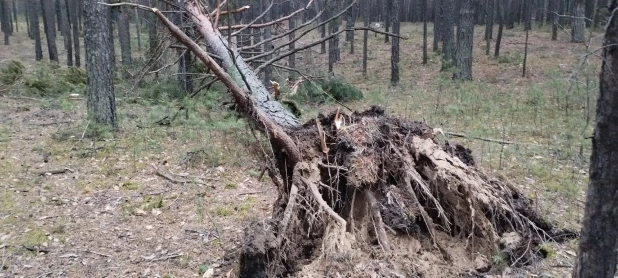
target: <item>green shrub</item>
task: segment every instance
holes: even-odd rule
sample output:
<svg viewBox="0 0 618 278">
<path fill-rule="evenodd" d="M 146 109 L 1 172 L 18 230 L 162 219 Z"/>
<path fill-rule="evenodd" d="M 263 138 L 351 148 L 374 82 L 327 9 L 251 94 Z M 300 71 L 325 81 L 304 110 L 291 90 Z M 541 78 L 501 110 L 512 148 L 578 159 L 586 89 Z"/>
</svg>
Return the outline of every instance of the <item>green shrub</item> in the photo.
<svg viewBox="0 0 618 278">
<path fill-rule="evenodd" d="M 518 64 L 522 62 L 523 62 L 523 57 L 521 53 L 505 53 L 497 58 L 497 60 L 499 63 L 510 64 Z"/>
<path fill-rule="evenodd" d="M 56 96 L 61 94 L 74 93 L 83 93 L 86 85 L 86 75 L 84 70 L 77 68 L 73 68 L 63 69 L 55 63 L 40 63 L 35 68 L 33 72 L 25 75 L 24 84 L 28 92 L 34 94 L 41 96 Z"/>
<path fill-rule="evenodd" d="M 13 60 L 11 60 L 6 66 L 1 69 L 0 70 L 1 76 L 0 74 L 0 79 L 3 83 L 7 85 L 11 85 L 15 83 L 15 82 L 23 77 L 25 67 L 20 62 Z"/>
<path fill-rule="evenodd" d="M 340 79 L 332 79 L 309 82 L 303 82 L 298 89 L 298 93 L 299 97 L 306 101 L 314 103 L 319 103 L 329 101 L 334 99 L 335 100 L 343 102 L 355 100 L 363 99 L 363 94 L 359 89 Z"/>
</svg>

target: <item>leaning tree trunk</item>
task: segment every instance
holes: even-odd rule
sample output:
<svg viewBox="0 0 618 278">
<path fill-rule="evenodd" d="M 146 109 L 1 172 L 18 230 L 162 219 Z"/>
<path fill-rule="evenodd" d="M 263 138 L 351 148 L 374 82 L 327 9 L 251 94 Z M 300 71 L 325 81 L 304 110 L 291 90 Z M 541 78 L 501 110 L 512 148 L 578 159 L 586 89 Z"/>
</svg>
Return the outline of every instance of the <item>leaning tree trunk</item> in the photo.
<svg viewBox="0 0 618 278">
<path fill-rule="evenodd" d="M 456 68 L 453 74 L 453 79 L 462 80 L 472 80 L 472 57 L 473 43 L 474 21 L 473 0 L 461 0 L 459 25 L 457 29 L 457 46 L 455 64 Z"/>
<path fill-rule="evenodd" d="M 58 52 L 56 44 L 56 37 L 55 14 L 55 6 L 53 2 L 48 0 L 41 0 L 41 5 L 43 17 L 44 29 L 47 41 L 48 51 L 49 57 L 51 61 L 58 62 Z"/>
<path fill-rule="evenodd" d="M 258 76 L 237 52 L 235 49 L 228 47 L 227 41 L 218 30 L 213 28 L 209 16 L 203 13 L 199 1 L 193 0 L 186 0 L 185 4 L 188 11 L 189 17 L 193 22 L 197 24 L 196 28 L 209 44 L 209 49 L 214 54 L 220 57 L 222 62 L 222 66 L 239 86 L 245 90 L 251 92 L 251 97 L 255 101 L 257 106 L 269 116 L 273 121 L 282 126 L 287 127 L 296 125 L 300 122 L 292 113 L 288 111 L 278 102 L 273 99 L 264 85 L 263 85 Z"/>
<path fill-rule="evenodd" d="M 618 252 L 616 248 L 618 236 L 618 197 L 618 170 L 615 166 L 618 162 L 618 140 L 614 137 L 618 132 L 618 81 L 615 76 L 618 71 L 618 16 L 616 12 L 618 1 L 613 0 L 609 9 L 613 14 L 609 15 L 610 20 L 605 31 L 605 35 L 600 83 L 600 93 L 597 104 L 597 114 L 594 135 L 592 141 L 593 148 L 590 164 L 590 180 L 587 195 L 578 256 L 575 263 L 572 277 L 577 278 L 593 277 L 604 278 L 614 277 L 617 261 Z"/>
<path fill-rule="evenodd" d="M 411 122 L 386 115 L 383 109 L 374 106 L 368 111 L 348 114 L 337 111 L 302 124 L 285 122 L 283 126 L 257 99 L 253 83 L 261 85 L 260 81 L 234 49 L 227 48 L 226 41 L 213 26 L 208 14 L 204 13 L 199 0 L 187 0 L 186 5 L 188 13 L 213 53 L 221 58 L 222 68 L 194 41 L 156 9 L 152 10 L 176 38 L 198 57 L 228 89 L 242 114 L 268 134 L 272 149 L 272 160 L 267 161 L 269 175 L 279 191 L 270 221 L 254 221 L 245 231 L 245 239 L 237 255 L 239 260 L 235 268 L 239 277 L 277 277 L 293 275 L 309 262 L 324 276 L 331 277 L 327 269 L 346 271 L 340 276 L 412 277 L 416 276 L 435 277 L 410 266 L 410 260 L 391 259 L 391 250 L 419 259 L 420 255 L 400 245 L 400 239 L 413 240 L 420 249 L 435 260 L 430 261 L 444 268 L 444 277 L 456 277 L 463 274 L 453 267 L 460 256 L 467 262 L 499 255 L 509 264 L 519 264 L 538 258 L 538 248 L 546 239 L 571 235 L 557 230 L 534 212 L 534 203 L 513 185 L 490 177 L 476 166 L 469 150 L 459 145 L 450 144 L 439 130 L 418 122 Z M 455 257 L 447 247 L 464 240 L 466 245 Z"/>
</svg>

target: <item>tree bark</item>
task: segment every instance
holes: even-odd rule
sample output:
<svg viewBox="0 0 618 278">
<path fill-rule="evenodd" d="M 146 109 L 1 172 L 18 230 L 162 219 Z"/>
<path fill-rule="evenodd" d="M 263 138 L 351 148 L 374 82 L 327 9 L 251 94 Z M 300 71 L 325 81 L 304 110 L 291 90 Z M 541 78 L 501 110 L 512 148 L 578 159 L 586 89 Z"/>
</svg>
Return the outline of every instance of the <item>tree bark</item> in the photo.
<svg viewBox="0 0 618 278">
<path fill-rule="evenodd" d="M 453 66 L 455 59 L 455 49 L 454 28 L 455 20 L 457 16 L 454 7 L 454 0 L 444 0 L 444 27 L 442 31 L 443 50 L 444 56 L 442 62 L 441 70 L 443 71 L 447 70 Z"/>
<path fill-rule="evenodd" d="M 118 9 L 118 20 L 117 22 L 119 45 L 120 43 L 122 64 L 124 65 L 128 65 L 132 63 L 131 45 L 130 30 L 129 19 L 128 15 L 129 11 L 126 7 L 122 7 Z"/>
<path fill-rule="evenodd" d="M 440 19 L 442 18 L 443 7 L 442 4 L 443 0 L 434 0 L 433 15 L 433 45 L 432 50 L 435 52 L 439 50 L 439 43 L 441 40 L 441 23 L 442 23 Z"/>
<path fill-rule="evenodd" d="M 64 47 L 66 51 L 67 59 L 67 66 L 72 68 L 73 64 L 73 49 L 71 33 L 71 29 L 67 9 L 66 0 L 58 0 L 60 7 L 60 16 L 62 33 L 64 34 L 63 39 Z"/>
<path fill-rule="evenodd" d="M 392 38 L 391 59 L 391 86 L 396 86 L 399 82 L 399 65 L 400 59 L 399 55 L 400 48 L 398 35 Z M 392 21 L 392 30 L 394 34 L 399 35 L 400 33 L 400 10 L 402 6 L 402 0 L 392 0 L 392 8 L 390 14 Z"/>
<path fill-rule="evenodd" d="M 198 0 L 186 0 L 185 3 L 190 19 L 196 24 L 197 31 L 202 35 L 207 42 L 211 52 L 221 58 L 221 65 L 238 85 L 244 90 L 251 92 L 251 97 L 259 108 L 266 113 L 271 120 L 283 127 L 289 127 L 298 125 L 299 121 L 293 114 L 288 111 L 278 102 L 273 99 L 268 91 L 252 68 L 242 59 L 236 50 L 228 47 L 227 41 L 218 30 L 214 29 L 211 23 L 208 15 L 203 13 L 201 6 Z"/>
<path fill-rule="evenodd" d="M 40 12 L 38 0 L 28 0 L 28 8 L 30 23 L 30 27 L 33 38 L 35 42 L 35 58 L 37 62 L 43 59 L 42 48 L 39 21 L 39 16 Z"/>
<path fill-rule="evenodd" d="M 78 21 L 80 11 L 78 2 L 82 2 L 79 0 L 67 0 L 69 7 L 69 16 L 71 23 L 72 32 L 73 40 L 74 63 L 76 67 L 81 67 L 80 41 L 79 30 L 80 29 L 79 24 L 79 19 Z"/>
<path fill-rule="evenodd" d="M 19 32 L 17 17 L 18 12 L 17 14 L 16 0 L 13 0 L 11 1 L 12 5 L 12 12 L 14 23 L 16 33 L 17 32 Z"/>
<path fill-rule="evenodd" d="M 502 40 L 503 30 L 505 26 L 505 20 L 506 14 L 505 7 L 506 2 L 511 0 L 498 0 L 499 9 L 498 10 L 499 26 L 497 34 L 495 46 L 494 57 L 498 57 L 499 56 L 501 40 Z"/>
<path fill-rule="evenodd" d="M 368 31 L 369 30 L 365 29 L 363 33 L 363 52 L 362 69 L 363 75 L 366 76 L 367 74 L 367 66 L 368 44 Z M 369 1 L 365 1 L 364 12 L 363 21 L 364 19 L 364 27 L 369 28 L 370 6 L 370 5 Z"/>
<path fill-rule="evenodd" d="M 10 22 L 8 6 L 6 0 L 0 0 L 0 28 L 4 35 L 4 45 L 9 45 L 10 27 Z"/>
<path fill-rule="evenodd" d="M 53 2 L 48 0 L 40 0 L 41 5 L 43 17 L 44 28 L 47 41 L 49 58 L 52 61 L 58 62 L 58 53 L 56 43 L 56 38 L 55 15 L 55 7 Z"/>
<path fill-rule="evenodd" d="M 272 26 L 268 26 L 263 29 L 263 40 L 266 41 L 263 45 L 263 53 L 269 52 L 274 48 L 273 44 L 271 40 L 272 34 Z M 268 87 L 272 78 L 272 66 L 269 65 L 264 68 L 264 78 L 263 82 L 264 86 Z M 270 22 L 273 17 L 273 10 L 272 8 L 268 11 L 267 11 L 263 19 L 263 22 Z M 269 61 L 273 56 L 269 55 L 264 58 Z"/>
<path fill-rule="evenodd" d="M 427 41 L 427 0 L 421 0 L 422 17 L 423 25 L 423 41 L 422 52 L 423 50 L 422 64 L 427 64 L 428 60 Z"/>
<path fill-rule="evenodd" d="M 616 12 L 618 1 L 613 0 L 609 8 L 611 12 L 605 33 L 601 74 L 600 75 L 600 93 L 597 104 L 597 112 L 594 135 L 592 141 L 592 154 L 590 164 L 590 176 L 578 253 L 573 270 L 572 277 L 577 278 L 593 277 L 604 278 L 614 277 L 618 253 L 616 249 L 618 234 L 618 176 L 618 170 L 615 166 L 618 162 L 618 141 L 615 136 L 618 132 L 618 82 L 615 75 L 618 70 L 618 16 Z"/>
<path fill-rule="evenodd" d="M 85 1 L 84 5 L 85 13 L 84 29 L 85 29 L 84 39 L 86 63 L 87 81 L 87 103 L 88 117 L 96 123 L 106 125 L 115 128 L 117 127 L 113 74 L 114 68 L 112 60 L 110 37 L 109 26 L 109 8 L 94 1 Z"/>
<path fill-rule="evenodd" d="M 474 20 L 473 0 L 461 0 L 459 25 L 457 29 L 457 47 L 455 63 L 456 69 L 453 75 L 453 79 L 460 80 L 472 80 L 472 58 L 473 42 Z"/>
<path fill-rule="evenodd" d="M 293 30 L 288 36 L 290 42 L 292 42 L 288 45 L 288 49 L 291 53 L 295 50 L 295 44 L 294 39 L 296 38 L 296 34 Z M 291 69 L 296 67 L 296 57 L 294 53 L 293 52 L 288 58 L 288 65 Z M 296 18 L 292 17 L 288 20 L 288 27 L 291 31 L 292 30 L 297 27 L 296 26 Z M 297 5 L 296 4 L 296 0 L 290 0 L 290 9 L 292 10 L 296 10 Z M 291 71 L 289 72 L 291 80 L 294 80 L 296 76 L 295 77 L 295 72 Z"/>
<path fill-rule="evenodd" d="M 389 32 L 390 26 L 392 21 L 392 17 L 395 12 L 392 7 L 395 5 L 394 1 L 397 1 L 395 0 L 384 0 L 384 8 L 383 6 L 384 12 L 384 27 L 386 32 Z M 389 35 L 385 35 L 384 42 L 387 43 L 389 42 Z"/>
<path fill-rule="evenodd" d="M 494 14 L 494 5 L 495 0 L 488 0 L 487 2 L 487 6 L 485 10 L 486 12 L 486 28 L 485 32 L 486 48 L 486 55 L 490 55 L 490 46 L 491 40 L 493 36 Z"/>
<path fill-rule="evenodd" d="M 575 0 L 575 5 L 573 15 L 574 17 L 572 27 L 572 31 L 571 42 L 579 43 L 584 42 L 585 38 L 585 21 L 584 4 L 584 0 Z"/>
<path fill-rule="evenodd" d="M 562 5 L 563 1 L 561 0 L 551 0 L 552 2 L 552 7 L 551 11 L 550 16 L 552 23 L 552 31 L 551 40 L 557 40 L 558 31 L 559 19 L 560 18 L 558 15 L 559 6 Z"/>
</svg>

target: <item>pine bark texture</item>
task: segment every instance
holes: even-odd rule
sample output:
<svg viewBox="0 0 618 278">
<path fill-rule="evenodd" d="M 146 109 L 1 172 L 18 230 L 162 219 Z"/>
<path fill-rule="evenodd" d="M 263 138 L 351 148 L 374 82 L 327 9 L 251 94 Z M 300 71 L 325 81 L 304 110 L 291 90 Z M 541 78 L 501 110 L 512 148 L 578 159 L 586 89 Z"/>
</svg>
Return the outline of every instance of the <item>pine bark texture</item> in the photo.
<svg viewBox="0 0 618 278">
<path fill-rule="evenodd" d="M 48 51 L 49 57 L 51 61 L 58 62 L 58 53 L 56 43 L 55 9 L 55 6 L 53 2 L 48 0 L 41 0 L 41 5 L 43 17 L 44 28 L 47 41 Z"/>
<path fill-rule="evenodd" d="M 116 127 L 116 113 L 114 87 L 113 80 L 113 69 L 111 49 L 110 37 L 108 18 L 109 12 L 106 6 L 98 4 L 94 1 L 85 1 L 84 6 L 85 13 L 84 24 L 85 33 L 84 38 L 86 63 L 87 81 L 87 109 L 90 120 L 100 124 Z"/>
<path fill-rule="evenodd" d="M 442 13 L 443 9 L 442 4 L 443 0 L 434 0 L 433 19 L 433 43 L 432 50 L 435 52 L 439 50 L 439 43 L 441 40 L 441 29 L 442 31 L 441 24 Z"/>
<path fill-rule="evenodd" d="M 572 25 L 572 34 L 571 41 L 577 43 L 584 42 L 585 38 L 585 27 L 584 0 L 575 0 L 573 14 L 574 17 Z"/>
<path fill-rule="evenodd" d="M 474 17 L 473 0 L 461 0 L 459 25 L 457 29 L 457 48 L 455 56 L 455 63 L 456 69 L 453 75 L 453 79 L 462 80 L 472 80 L 472 57 L 473 43 Z"/>
<path fill-rule="evenodd" d="M 597 104 L 597 112 L 594 135 L 592 141 L 592 154 L 590 164 L 590 180 L 588 188 L 585 209 L 578 254 L 572 274 L 572 278 L 585 278 L 589 277 L 602 278 L 614 277 L 618 253 L 616 249 L 618 234 L 618 184 L 618 140 L 616 140 L 618 133 L 618 81 L 615 76 L 618 69 L 618 16 L 615 11 L 618 6 L 618 0 L 613 0 L 609 10 L 615 12 L 610 16 L 605 35 L 603 54 L 603 62 L 600 77 L 600 93 Z"/>
<path fill-rule="evenodd" d="M 29 14 L 30 26 L 31 33 L 35 43 L 35 58 L 37 62 L 43 59 L 42 47 L 40 29 L 39 20 L 39 16 L 40 12 L 38 0 L 28 0 L 28 10 Z"/>
<path fill-rule="evenodd" d="M 499 2 L 498 16 L 499 22 L 498 32 L 497 33 L 495 45 L 494 57 L 498 57 L 499 55 L 501 42 L 506 19 L 505 20 L 506 15 L 505 6 L 506 2 L 511 0 L 498 0 Z"/>
<path fill-rule="evenodd" d="M 428 60 L 427 39 L 427 0 L 421 0 L 422 2 L 421 1 L 422 16 L 421 14 L 423 25 L 423 44 L 422 49 L 423 53 L 422 60 L 422 64 L 427 64 Z"/>
</svg>

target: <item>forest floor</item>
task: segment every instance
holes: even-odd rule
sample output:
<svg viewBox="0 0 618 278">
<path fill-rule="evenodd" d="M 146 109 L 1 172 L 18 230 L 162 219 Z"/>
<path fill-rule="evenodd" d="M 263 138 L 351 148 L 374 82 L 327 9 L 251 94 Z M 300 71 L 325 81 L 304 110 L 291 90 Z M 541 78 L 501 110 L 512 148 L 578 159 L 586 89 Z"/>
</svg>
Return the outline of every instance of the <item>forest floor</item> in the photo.
<svg viewBox="0 0 618 278">
<path fill-rule="evenodd" d="M 67 91 L 53 96 L 33 96 L 18 86 L 0 86 L 0 264 L 0 277 L 199 277 L 210 268 L 217 277 L 224 277 L 233 265 L 224 258 L 240 245 L 243 228 L 250 219 L 268 219 L 277 192 L 267 178 L 260 181 L 260 146 L 244 123 L 219 107 L 220 98 L 207 95 L 189 104 L 189 118 L 182 116 L 170 125 L 158 126 L 155 122 L 175 112 L 180 102 L 153 101 L 146 103 L 129 84 L 122 83 L 117 88 L 120 132 L 112 134 L 85 120 L 86 104 L 83 94 L 72 96 Z M 536 28 L 530 35 L 527 77 L 521 78 L 525 34 L 520 29 L 506 30 L 500 58 L 484 56 L 483 27 L 475 29 L 473 82 L 451 82 L 449 74 L 439 73 L 440 57 L 430 52 L 429 65 L 421 65 L 421 25 L 403 24 L 402 34 L 411 38 L 401 42 L 401 81 L 398 87 L 389 87 L 390 69 L 390 45 L 383 42 L 383 36 L 369 36 L 368 78 L 361 73 L 362 32 L 356 34 L 356 55 L 347 54 L 348 43 L 342 38 L 342 61 L 336 64 L 336 74 L 364 91 L 365 99 L 345 105 L 361 111 L 372 104 L 380 104 L 392 115 L 423 121 L 446 132 L 513 142 L 507 145 L 476 139 L 450 138 L 471 149 L 477 161 L 488 172 L 514 182 L 536 201 L 541 212 L 560 226 L 579 230 L 587 182 L 590 144 L 596 101 L 599 57 L 587 54 L 586 45 L 568 43 L 568 32 L 562 30 L 558 41 L 551 41 L 548 27 Z M 576 240 L 563 244 L 547 243 L 549 258 L 522 270 L 509 269 L 500 258 L 491 258 L 493 266 L 502 271 L 491 277 L 567 277 L 575 254 Z M 29 73 L 42 66 L 34 62 L 32 43 L 23 32 L 14 34 L 10 46 L 0 46 L 0 68 L 12 60 L 21 61 Z M 297 64 L 306 69 L 325 68 L 326 55 L 318 54 L 319 46 L 298 56 Z M 337 106 L 329 102 L 323 105 L 303 106 L 305 119 L 331 111 Z M 590 49 L 597 49 L 601 38 L 596 36 Z M 275 76 L 284 77 L 285 73 L 275 72 Z"/>
</svg>

